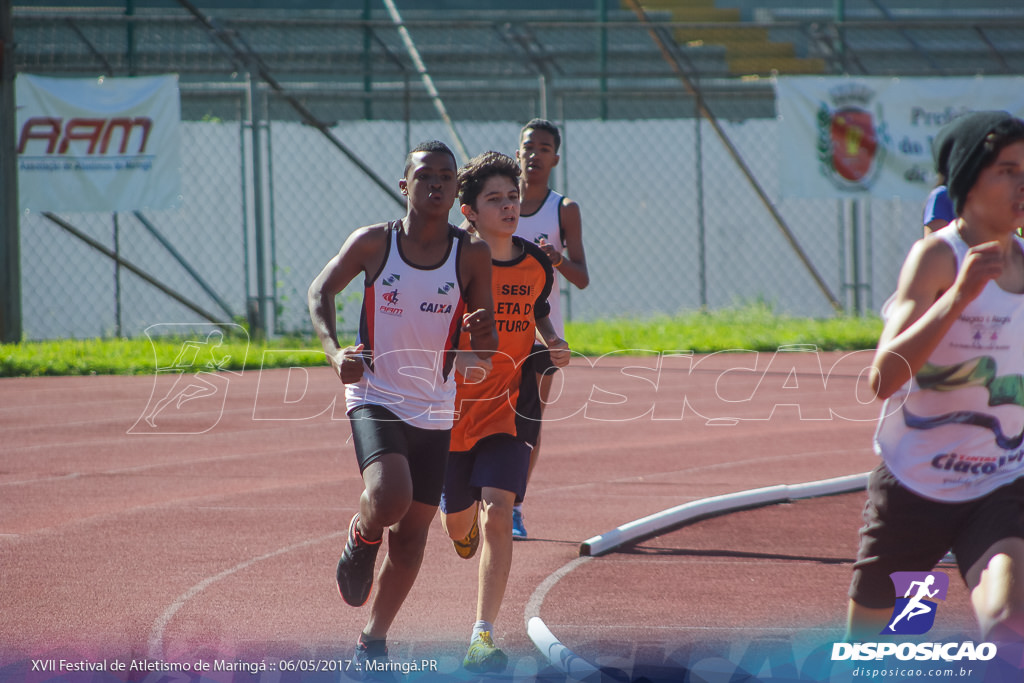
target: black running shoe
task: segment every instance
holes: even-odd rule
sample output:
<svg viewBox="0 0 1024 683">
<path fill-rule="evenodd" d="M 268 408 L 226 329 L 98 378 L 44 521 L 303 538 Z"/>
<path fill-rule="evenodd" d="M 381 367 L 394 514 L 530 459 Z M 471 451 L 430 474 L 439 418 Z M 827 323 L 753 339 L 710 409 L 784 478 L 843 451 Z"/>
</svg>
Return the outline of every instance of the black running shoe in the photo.
<svg viewBox="0 0 1024 683">
<path fill-rule="evenodd" d="M 337 581 L 340 593 L 347 604 L 358 607 L 366 603 L 372 587 L 376 556 L 380 547 L 382 539 L 375 542 L 366 541 L 357 531 L 358 512 L 351 520 L 347 541 L 337 567 Z"/>
<path fill-rule="evenodd" d="M 352 667 L 358 678 L 364 681 L 374 681 L 391 683 L 397 681 L 392 664 L 388 656 L 388 651 L 384 640 L 366 642 L 360 637 L 353 659 Z"/>
</svg>

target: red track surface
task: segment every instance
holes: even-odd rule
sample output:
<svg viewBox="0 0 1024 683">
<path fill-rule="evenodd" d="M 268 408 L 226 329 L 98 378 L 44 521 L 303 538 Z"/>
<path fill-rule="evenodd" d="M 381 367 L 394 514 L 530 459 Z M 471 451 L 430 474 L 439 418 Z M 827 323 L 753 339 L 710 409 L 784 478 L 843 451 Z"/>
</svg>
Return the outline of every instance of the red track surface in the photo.
<svg viewBox="0 0 1024 683">
<path fill-rule="evenodd" d="M 0 380 L 0 548 L 3 594 L 0 616 L 0 678 L 45 681 L 54 677 L 13 664 L 35 658 L 266 662 L 349 656 L 368 609 L 347 607 L 337 594 L 333 571 L 361 488 L 338 384 L 327 368 L 235 373 Z M 548 410 L 543 454 L 526 501 L 529 540 L 516 544 L 513 573 L 496 629 L 515 678 L 553 671 L 525 634 L 524 615 L 532 608 L 564 644 L 588 661 L 636 676 L 646 667 L 663 674 L 712 656 L 738 662 L 753 643 L 839 638 L 863 495 L 858 493 L 736 513 L 702 521 L 619 552 L 573 565 L 580 542 L 626 522 L 696 499 L 771 485 L 812 481 L 866 471 L 877 463 L 870 446 L 878 404 L 860 405 L 855 387 L 867 357 L 806 353 L 716 355 L 692 359 L 610 356 L 593 362 L 578 358 L 564 376 L 564 391 Z M 388 639 L 395 661 L 433 659 L 456 680 L 472 678 L 458 669 L 474 618 L 477 563 L 458 559 L 436 521 L 420 577 Z M 948 630 L 972 629 L 964 586 L 955 575 L 942 616 Z M 171 401 L 154 414 L 161 397 L 181 391 L 191 400 Z"/>
</svg>

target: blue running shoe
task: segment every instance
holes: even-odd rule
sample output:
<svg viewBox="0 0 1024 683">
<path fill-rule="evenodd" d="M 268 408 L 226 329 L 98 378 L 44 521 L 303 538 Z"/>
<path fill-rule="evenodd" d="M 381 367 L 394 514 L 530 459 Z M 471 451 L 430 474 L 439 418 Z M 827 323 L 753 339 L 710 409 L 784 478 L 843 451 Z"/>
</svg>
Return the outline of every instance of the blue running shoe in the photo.
<svg viewBox="0 0 1024 683">
<path fill-rule="evenodd" d="M 527 532 L 524 525 L 524 519 L 523 514 L 520 508 L 513 508 L 513 539 L 527 539 Z"/>
</svg>

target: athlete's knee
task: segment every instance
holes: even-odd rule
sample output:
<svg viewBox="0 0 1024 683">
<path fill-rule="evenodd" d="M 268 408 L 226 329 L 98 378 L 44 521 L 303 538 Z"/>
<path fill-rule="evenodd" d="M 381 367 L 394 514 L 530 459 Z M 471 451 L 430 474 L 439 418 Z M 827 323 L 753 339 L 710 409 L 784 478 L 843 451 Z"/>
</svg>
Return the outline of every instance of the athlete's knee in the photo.
<svg viewBox="0 0 1024 683">
<path fill-rule="evenodd" d="M 368 509 L 368 515 L 377 526 L 386 527 L 399 522 L 405 515 L 409 508 L 412 501 L 411 491 L 398 490 L 384 486 L 368 486 L 363 495 Z"/>
<path fill-rule="evenodd" d="M 997 553 L 989 560 L 981 575 L 981 579 L 972 596 L 975 609 L 980 622 L 987 634 L 998 635 L 1001 639 L 1009 636 L 1016 640 L 1024 639 L 1024 586 L 1019 575 L 1024 571 L 1024 567 L 1020 560 L 1006 553 Z"/>
<path fill-rule="evenodd" d="M 511 500 L 501 499 L 497 500 L 486 500 L 481 503 L 481 510 L 480 523 L 485 536 L 490 538 L 511 537 L 512 531 L 512 514 L 513 504 Z"/>
<path fill-rule="evenodd" d="M 389 526 L 398 522 L 405 516 L 413 499 L 413 488 L 407 462 L 402 455 L 388 454 L 369 465 L 363 472 L 363 477 L 365 488 L 363 495 L 366 514 L 379 526 Z"/>
</svg>

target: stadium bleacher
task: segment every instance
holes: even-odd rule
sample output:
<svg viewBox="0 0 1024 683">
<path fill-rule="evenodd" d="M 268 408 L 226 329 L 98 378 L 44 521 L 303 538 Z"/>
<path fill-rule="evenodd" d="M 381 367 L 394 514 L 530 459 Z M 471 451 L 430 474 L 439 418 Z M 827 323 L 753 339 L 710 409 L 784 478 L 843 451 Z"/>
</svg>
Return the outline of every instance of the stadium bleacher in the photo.
<svg viewBox="0 0 1024 683">
<path fill-rule="evenodd" d="M 540 78 L 564 92 L 586 93 L 566 100 L 574 116 L 678 116 L 678 101 L 665 107 L 636 104 L 636 93 L 680 98 L 679 72 L 692 79 L 728 118 L 772 116 L 770 89 L 756 79 L 775 74 L 931 75 L 1018 74 L 1024 72 L 1024 4 L 1017 0 L 977 0 L 968 7 L 960 0 L 845 0 L 844 21 L 837 24 L 835 5 L 817 0 L 643 0 L 644 10 L 669 49 L 667 56 L 626 0 L 527 0 L 514 5 L 468 0 L 396 0 L 432 78 L 456 101 L 465 92 L 465 118 L 488 118 L 494 113 L 473 111 L 470 91 L 484 84 L 509 90 L 514 97 L 535 96 Z M 207 0 L 198 6 L 225 30 L 234 31 L 286 87 L 302 92 L 307 101 L 328 103 L 333 116 L 358 116 L 351 95 L 374 90 L 374 96 L 399 104 L 409 83 L 417 79 L 416 70 L 381 0 Z M 14 6 L 18 70 L 65 75 L 177 72 L 183 83 L 208 83 L 245 70 L 245 66 L 176 0 L 133 0 L 131 13 L 107 0 L 80 0 L 55 9 L 52 0 L 17 0 Z M 412 116 L 430 113 L 421 99 Z"/>
</svg>

